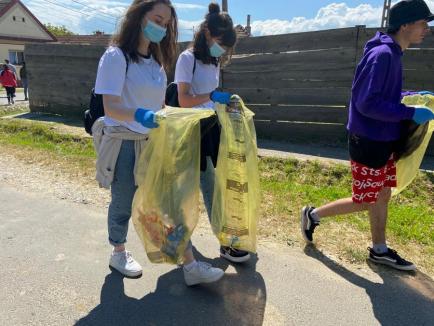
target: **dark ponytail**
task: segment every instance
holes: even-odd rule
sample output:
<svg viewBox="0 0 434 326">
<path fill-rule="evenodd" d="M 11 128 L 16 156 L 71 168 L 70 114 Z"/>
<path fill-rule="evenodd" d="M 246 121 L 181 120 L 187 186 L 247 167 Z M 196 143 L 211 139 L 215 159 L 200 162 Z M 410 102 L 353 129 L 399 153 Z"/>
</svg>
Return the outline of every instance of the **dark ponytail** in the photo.
<svg viewBox="0 0 434 326">
<path fill-rule="evenodd" d="M 231 17 L 225 12 L 221 12 L 220 7 L 217 3 L 210 3 L 209 6 L 207 16 L 206 14 L 205 19 L 201 24 L 199 30 L 195 35 L 193 45 L 194 54 L 197 60 L 201 60 L 205 64 L 213 64 L 217 66 L 220 63 L 221 59 L 212 57 L 207 43 L 205 34 L 207 30 L 209 30 L 211 37 L 217 37 L 221 39 L 221 45 L 222 45 L 230 49 L 229 52 L 232 52 L 232 49 L 235 45 L 237 38 Z"/>
</svg>

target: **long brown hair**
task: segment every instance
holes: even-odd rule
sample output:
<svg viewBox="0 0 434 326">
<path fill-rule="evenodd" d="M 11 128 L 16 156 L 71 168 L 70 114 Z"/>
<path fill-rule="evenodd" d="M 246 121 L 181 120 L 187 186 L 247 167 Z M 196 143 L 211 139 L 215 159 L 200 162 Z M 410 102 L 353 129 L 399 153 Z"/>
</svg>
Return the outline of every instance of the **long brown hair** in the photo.
<svg viewBox="0 0 434 326">
<path fill-rule="evenodd" d="M 141 36 L 143 32 L 142 23 L 144 16 L 157 4 L 163 4 L 168 6 L 171 10 L 171 14 L 172 18 L 168 26 L 166 35 L 160 43 L 156 44 L 151 42 L 149 46 L 149 51 L 156 61 L 166 69 L 172 66 L 177 54 L 176 44 L 178 37 L 177 14 L 170 0 L 134 0 L 128 9 L 122 21 L 120 30 L 113 38 L 111 44 L 120 48 L 126 53 L 133 62 L 139 62 L 139 54 L 138 49 Z"/>
<path fill-rule="evenodd" d="M 216 66 L 230 56 L 237 39 L 236 31 L 235 31 L 231 17 L 225 12 L 220 12 L 220 6 L 216 3 L 209 3 L 209 11 L 205 17 L 205 19 L 201 24 L 199 30 L 195 35 L 193 43 L 193 49 L 196 59 L 200 60 L 205 64 L 214 64 Z M 216 58 L 211 56 L 208 44 L 207 45 L 206 34 L 207 30 L 209 30 L 211 37 L 217 37 L 221 38 L 221 45 L 223 45 L 230 49 L 226 56 L 222 58 Z"/>
</svg>

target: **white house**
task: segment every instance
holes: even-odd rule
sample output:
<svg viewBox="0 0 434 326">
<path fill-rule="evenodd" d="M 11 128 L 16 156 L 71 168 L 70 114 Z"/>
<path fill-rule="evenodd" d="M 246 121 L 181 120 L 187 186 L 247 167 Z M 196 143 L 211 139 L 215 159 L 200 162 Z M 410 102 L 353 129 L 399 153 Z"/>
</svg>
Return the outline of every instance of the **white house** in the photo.
<svg viewBox="0 0 434 326">
<path fill-rule="evenodd" d="M 20 68 L 20 64 L 24 61 L 24 48 L 25 44 L 39 42 L 54 42 L 57 40 L 29 10 L 20 0 L 0 0 L 0 64 L 4 63 L 4 59 L 9 59 L 10 62 Z"/>
</svg>

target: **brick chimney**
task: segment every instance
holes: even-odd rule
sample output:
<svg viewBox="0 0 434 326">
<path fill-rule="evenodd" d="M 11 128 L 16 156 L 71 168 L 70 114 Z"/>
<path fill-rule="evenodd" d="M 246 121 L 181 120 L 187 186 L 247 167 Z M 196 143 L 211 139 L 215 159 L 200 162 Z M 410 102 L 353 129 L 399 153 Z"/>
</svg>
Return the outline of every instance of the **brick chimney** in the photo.
<svg viewBox="0 0 434 326">
<path fill-rule="evenodd" d="M 247 34 L 249 35 L 247 36 L 251 36 L 251 15 L 248 15 L 247 18 L 247 24 L 246 29 L 245 29 Z"/>
</svg>

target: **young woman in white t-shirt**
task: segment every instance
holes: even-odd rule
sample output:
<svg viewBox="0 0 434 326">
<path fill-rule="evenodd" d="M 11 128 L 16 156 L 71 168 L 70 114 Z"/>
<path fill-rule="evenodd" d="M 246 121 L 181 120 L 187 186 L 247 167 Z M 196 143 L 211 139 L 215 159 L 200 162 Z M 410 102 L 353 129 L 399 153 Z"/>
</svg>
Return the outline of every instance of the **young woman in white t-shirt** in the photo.
<svg viewBox="0 0 434 326">
<path fill-rule="evenodd" d="M 103 95 L 105 115 L 103 122 L 103 131 L 99 133 L 103 137 L 98 150 L 97 174 L 105 176 L 113 174 L 111 185 L 112 200 L 109 207 L 108 224 L 109 242 L 114 247 L 110 260 L 110 266 L 128 277 L 139 277 L 142 273 L 142 268 L 125 248 L 133 198 L 137 188 L 134 174 L 136 161 L 145 142 L 150 128 L 157 128 L 158 124 L 154 122 L 155 112 L 163 108 L 167 81 L 165 68 L 169 67 L 176 57 L 177 25 L 177 16 L 174 8 L 169 0 L 135 0 L 129 8 L 122 23 L 119 34 L 114 37 L 112 44 L 103 55 L 99 64 L 95 89 L 95 93 Z M 197 263 L 192 256 L 190 247 L 185 256 L 185 264 L 194 263 L 194 267 L 183 271 L 187 285 L 216 281 L 225 273 L 220 269 L 211 267 L 203 263 Z M 119 153 L 107 145 L 116 143 L 122 137 Z M 106 165 L 98 167 L 99 162 Z M 100 120 L 95 123 L 101 125 L 102 121 Z M 109 162 L 115 162 L 112 168 Z"/>
<path fill-rule="evenodd" d="M 236 34 L 231 17 L 226 12 L 221 12 L 218 4 L 212 2 L 209 6 L 209 11 L 194 38 L 193 46 L 181 53 L 176 64 L 175 81 L 178 87 L 178 99 L 181 107 L 207 108 L 214 108 L 214 102 L 229 104 L 231 94 L 224 92 L 215 91 L 219 84 L 220 70 L 223 55 L 232 53 L 236 40 Z M 218 152 L 219 134 L 219 128 L 216 124 L 206 135 L 202 135 L 202 152 L 212 153 L 213 159 L 208 155 L 202 164 L 201 185 L 204 201 L 209 217 L 211 213 L 215 174 L 216 152 Z M 245 262 L 251 257 L 248 252 L 221 246 L 219 255 L 233 262 Z"/>
</svg>

